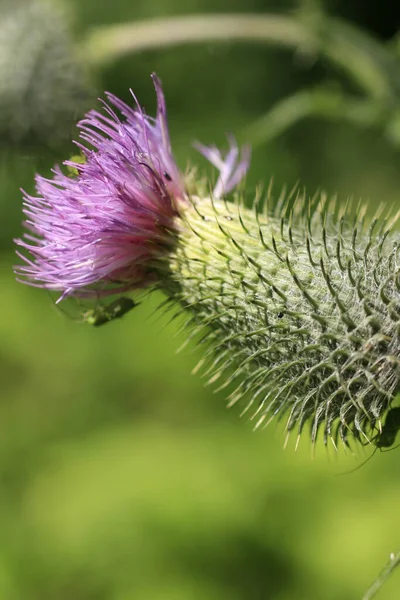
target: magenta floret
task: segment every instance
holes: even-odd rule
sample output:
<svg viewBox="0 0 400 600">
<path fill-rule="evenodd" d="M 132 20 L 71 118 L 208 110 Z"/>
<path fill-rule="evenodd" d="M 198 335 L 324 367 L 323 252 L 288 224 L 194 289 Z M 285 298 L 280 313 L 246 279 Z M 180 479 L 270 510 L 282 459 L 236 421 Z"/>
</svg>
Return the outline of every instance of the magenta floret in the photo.
<svg viewBox="0 0 400 600">
<path fill-rule="evenodd" d="M 176 230 L 177 217 L 188 202 L 184 181 L 172 154 L 167 122 L 165 100 L 159 79 L 152 75 L 157 97 L 157 116 L 153 118 L 146 115 L 133 94 L 136 106 L 132 108 L 111 94 L 107 94 L 107 102 L 103 102 L 103 112 L 90 111 L 79 124 L 81 141 L 76 142 L 83 155 L 83 162 L 65 161 L 64 165 L 77 174 L 64 173 L 59 167 L 54 167 L 52 180 L 36 175 L 37 197 L 24 193 L 25 226 L 28 232 L 16 242 L 26 253 L 17 252 L 25 263 L 15 268 L 20 280 L 32 285 L 62 292 L 61 299 L 69 295 L 97 297 L 145 287 L 153 281 L 149 265 L 172 241 L 171 231 Z M 216 197 L 228 192 L 244 175 L 248 167 L 249 154 L 246 149 L 240 161 L 237 146 L 231 140 L 231 147 L 224 160 L 216 148 L 199 147 L 203 154 L 219 169 L 221 174 L 214 192 Z"/>
</svg>

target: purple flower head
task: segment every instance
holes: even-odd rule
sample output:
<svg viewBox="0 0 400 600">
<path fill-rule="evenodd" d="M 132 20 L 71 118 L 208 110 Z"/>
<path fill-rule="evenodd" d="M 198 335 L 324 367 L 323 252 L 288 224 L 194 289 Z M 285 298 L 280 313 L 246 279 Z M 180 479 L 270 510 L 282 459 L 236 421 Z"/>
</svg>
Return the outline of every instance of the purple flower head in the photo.
<svg viewBox="0 0 400 600">
<path fill-rule="evenodd" d="M 155 118 L 147 116 L 132 93 L 137 107 L 132 108 L 111 94 L 107 94 L 108 103 L 103 103 L 103 112 L 90 111 L 79 124 L 81 141 L 76 143 L 83 155 L 83 161 L 65 161 L 64 165 L 76 174 L 65 173 L 58 167 L 54 167 L 52 180 L 36 175 L 37 197 L 24 193 L 25 226 L 29 231 L 15 242 L 27 252 L 27 256 L 18 252 L 25 264 L 16 267 L 16 273 L 24 283 L 62 292 L 61 299 L 68 295 L 100 297 L 147 286 L 154 280 L 150 265 L 174 240 L 172 233 L 179 228 L 177 218 L 189 203 L 183 178 L 173 158 L 168 131 L 165 100 L 159 79 L 152 75 L 157 97 L 157 114 Z M 236 144 L 231 139 L 229 152 L 224 159 L 216 148 L 199 147 L 201 152 L 221 171 L 214 193 L 216 197 L 231 190 L 246 173 L 249 162 L 249 153 L 244 149 L 241 161 Z"/>
</svg>

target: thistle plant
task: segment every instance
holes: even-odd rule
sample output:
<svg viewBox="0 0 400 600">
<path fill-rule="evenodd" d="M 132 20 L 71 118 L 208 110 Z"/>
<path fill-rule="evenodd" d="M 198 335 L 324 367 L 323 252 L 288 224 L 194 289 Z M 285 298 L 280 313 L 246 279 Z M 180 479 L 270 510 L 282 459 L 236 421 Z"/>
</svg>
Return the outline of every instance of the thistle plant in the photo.
<svg viewBox="0 0 400 600">
<path fill-rule="evenodd" d="M 52 180 L 36 176 L 37 197 L 24 193 L 27 234 L 17 241 L 24 263 L 15 268 L 20 281 L 60 292 L 59 302 L 69 296 L 92 299 L 101 311 L 89 320 L 98 325 L 124 314 L 123 306 L 134 307 L 121 299 L 121 294 L 142 289 L 163 291 L 169 303 L 188 314 L 189 337 L 204 332 L 205 352 L 201 364 L 211 381 L 230 388 L 229 404 L 240 403 L 258 428 L 274 419 L 285 419 L 287 433 L 295 432 L 298 441 L 307 424 L 313 444 L 320 432 L 325 442 L 349 444 L 352 439 L 365 443 L 378 438 L 386 412 L 391 410 L 400 379 L 400 239 L 393 229 L 396 216 L 383 215 L 367 220 L 364 206 L 339 205 L 323 196 L 308 199 L 304 193 L 296 191 L 274 203 L 271 189 L 264 200 L 258 192 L 251 208 L 246 208 L 240 190 L 231 201 L 229 194 L 238 186 L 249 168 L 250 148 L 239 148 L 231 137 L 227 153 L 197 143 L 197 148 L 220 173 L 214 189 L 193 171 L 185 175 L 180 172 L 173 157 L 168 130 L 165 102 L 160 82 L 153 76 L 157 97 L 157 117 L 148 117 L 135 99 L 134 109 L 108 93 L 102 112 L 90 111 L 80 124 L 79 158 L 65 161 L 63 169 L 55 167 Z M 104 313 L 103 297 L 119 296 Z"/>
</svg>

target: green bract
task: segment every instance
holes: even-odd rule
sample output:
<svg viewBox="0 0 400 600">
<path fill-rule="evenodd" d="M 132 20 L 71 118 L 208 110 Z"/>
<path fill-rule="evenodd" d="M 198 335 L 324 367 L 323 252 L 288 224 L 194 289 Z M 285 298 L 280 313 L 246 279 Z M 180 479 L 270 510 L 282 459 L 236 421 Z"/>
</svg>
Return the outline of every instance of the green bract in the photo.
<svg viewBox="0 0 400 600">
<path fill-rule="evenodd" d="M 347 445 L 352 437 L 365 443 L 381 430 L 381 419 L 391 406 L 399 384 L 400 370 L 400 236 L 392 231 L 396 218 L 375 218 L 367 222 L 363 206 L 342 208 L 325 198 L 307 201 L 298 195 L 295 200 L 281 201 L 274 211 L 247 208 L 220 200 L 193 197 L 191 205 L 180 220 L 175 249 L 159 265 L 161 286 L 169 298 L 191 313 L 195 331 L 207 328 L 210 346 L 203 363 L 207 363 L 210 381 L 223 380 L 223 385 L 236 384 L 229 397 L 231 405 L 239 401 L 258 427 L 276 418 L 285 419 L 287 432 L 297 431 L 298 440 L 307 423 L 311 428 L 311 439 L 314 444 L 321 430 L 325 443 L 330 439 L 336 447 L 339 438 Z"/>
</svg>

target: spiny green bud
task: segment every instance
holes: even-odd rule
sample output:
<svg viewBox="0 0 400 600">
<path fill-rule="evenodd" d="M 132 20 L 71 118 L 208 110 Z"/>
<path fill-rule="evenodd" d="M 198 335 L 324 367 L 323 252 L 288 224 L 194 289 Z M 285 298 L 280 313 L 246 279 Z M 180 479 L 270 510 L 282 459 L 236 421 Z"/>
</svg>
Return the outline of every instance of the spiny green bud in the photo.
<svg viewBox="0 0 400 600">
<path fill-rule="evenodd" d="M 298 439 L 307 423 L 311 425 L 311 439 L 314 444 L 321 429 L 325 443 L 330 438 L 336 447 L 339 438 L 347 445 L 351 436 L 362 442 L 368 441 L 381 430 L 382 418 L 393 402 L 400 378 L 400 238 L 392 232 L 394 220 L 374 218 L 368 225 L 364 217 L 364 208 L 358 207 L 354 218 L 348 206 L 341 211 L 337 204 L 322 198 L 316 206 L 299 197 L 284 209 L 282 201 L 274 212 L 247 209 L 221 200 L 193 198 L 192 203 L 179 223 L 180 232 L 176 239 L 176 247 L 161 263 L 163 288 L 169 297 L 191 312 L 196 329 L 208 328 L 210 381 L 223 380 L 223 386 L 237 381 L 235 389 L 230 395 L 230 403 L 242 402 L 257 427 L 276 418 L 285 419 L 287 432 L 297 431 Z"/>
</svg>

